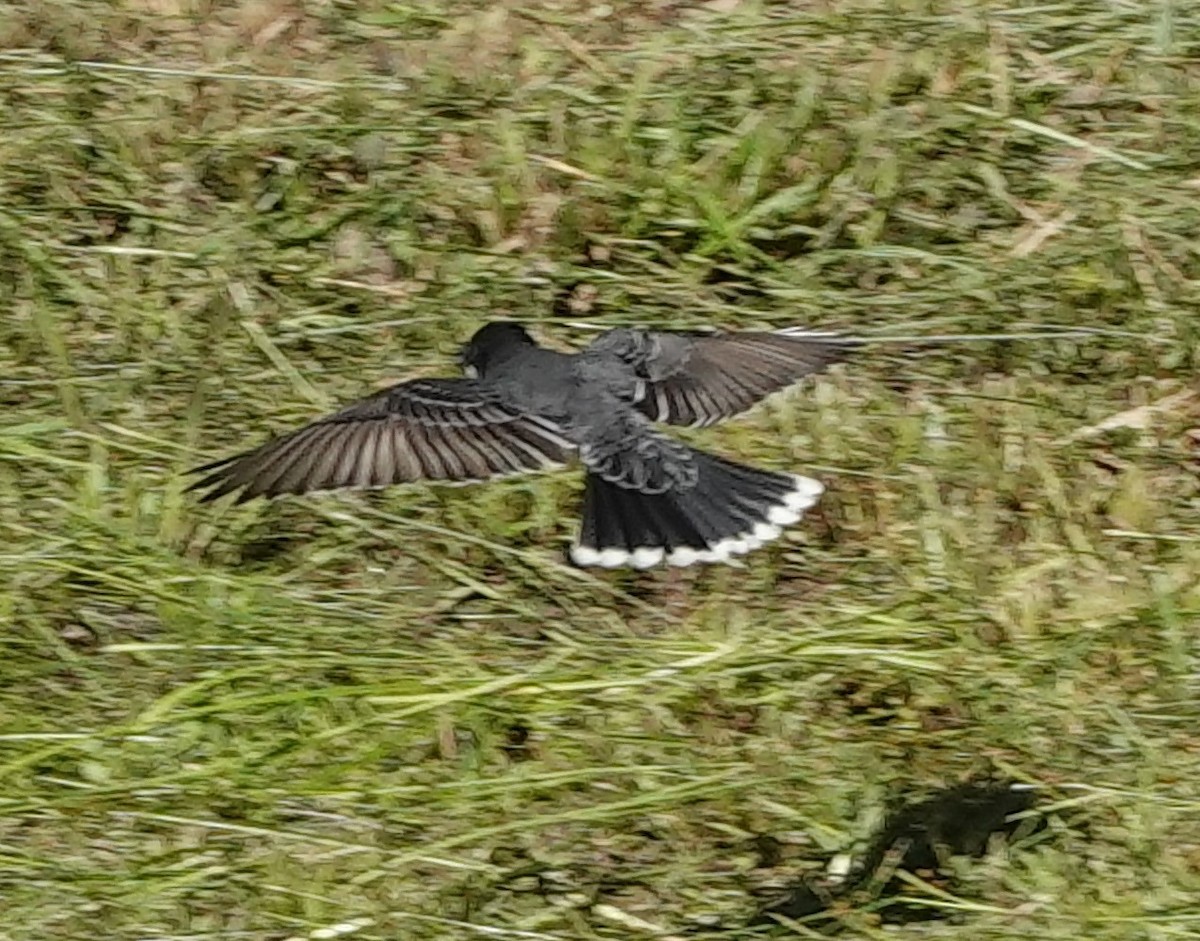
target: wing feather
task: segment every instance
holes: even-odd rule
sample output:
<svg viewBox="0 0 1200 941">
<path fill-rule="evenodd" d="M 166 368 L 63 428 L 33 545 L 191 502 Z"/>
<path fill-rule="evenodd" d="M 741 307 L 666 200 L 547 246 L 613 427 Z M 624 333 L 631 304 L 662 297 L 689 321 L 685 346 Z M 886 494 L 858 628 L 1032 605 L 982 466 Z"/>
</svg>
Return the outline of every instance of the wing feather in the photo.
<svg viewBox="0 0 1200 941">
<path fill-rule="evenodd" d="M 422 479 L 426 475 L 422 465 L 420 447 L 420 442 L 413 440 L 413 432 L 420 427 L 408 423 L 386 428 L 388 435 L 393 438 L 395 462 L 389 470 L 390 483 Z"/>
<path fill-rule="evenodd" d="M 793 335 L 756 331 L 705 334 L 662 331 L 621 330 L 610 331 L 595 341 L 592 349 L 620 356 L 632 366 L 639 381 L 636 405 L 653 421 L 679 425 L 703 426 L 713 424 L 744 412 L 768 396 L 846 357 L 852 345 L 828 334 Z"/>
<path fill-rule="evenodd" d="M 399 384 L 252 450 L 194 469 L 203 476 L 188 489 L 205 491 L 201 499 L 206 501 L 237 492 L 237 503 L 254 498 L 346 488 L 368 488 L 421 480 L 472 481 L 565 465 L 576 446 L 555 424 L 510 407 L 492 387 L 470 379 L 423 379 Z"/>
</svg>

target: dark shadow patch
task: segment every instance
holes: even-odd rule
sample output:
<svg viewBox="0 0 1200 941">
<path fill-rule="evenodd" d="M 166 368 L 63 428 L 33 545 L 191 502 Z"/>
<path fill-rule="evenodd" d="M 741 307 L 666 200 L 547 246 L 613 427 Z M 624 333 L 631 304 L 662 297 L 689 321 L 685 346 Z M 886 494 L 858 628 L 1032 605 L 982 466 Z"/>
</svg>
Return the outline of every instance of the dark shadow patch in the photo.
<svg viewBox="0 0 1200 941">
<path fill-rule="evenodd" d="M 513 762 L 520 762 L 528 760 L 535 756 L 531 741 L 532 730 L 522 722 L 516 721 L 506 727 L 503 731 L 504 739 L 500 746 L 501 751 Z"/>
<path fill-rule="evenodd" d="M 239 546 L 239 566 L 248 571 L 261 569 L 286 556 L 299 544 L 300 540 L 292 536 L 280 535 L 271 535 L 247 540 Z"/>
<path fill-rule="evenodd" d="M 764 906 L 749 922 L 749 927 L 775 925 L 782 919 L 805 922 L 810 928 L 833 927 L 837 917 L 832 908 L 871 906 L 884 923 L 900 923 L 946 917 L 940 909 L 909 903 L 904 898 L 905 883 L 898 873 L 907 871 L 938 880 L 950 891 L 954 888 L 941 879 L 952 856 L 982 857 L 995 833 L 1010 839 L 1019 832 L 1034 833 L 1044 828 L 1044 820 L 1010 819 L 1032 808 L 1037 797 L 1033 790 L 1015 789 L 1011 783 L 974 781 L 948 788 L 925 799 L 893 808 L 861 860 L 842 884 L 827 884 L 815 879 L 801 882 L 781 898 Z"/>
</svg>

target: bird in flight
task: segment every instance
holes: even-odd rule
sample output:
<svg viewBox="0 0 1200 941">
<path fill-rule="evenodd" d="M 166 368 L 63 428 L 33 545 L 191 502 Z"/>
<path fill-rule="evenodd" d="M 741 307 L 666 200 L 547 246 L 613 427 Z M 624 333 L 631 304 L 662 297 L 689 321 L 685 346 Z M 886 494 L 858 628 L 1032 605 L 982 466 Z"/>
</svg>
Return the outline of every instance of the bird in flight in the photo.
<svg viewBox="0 0 1200 941">
<path fill-rule="evenodd" d="M 766 397 L 845 357 L 850 345 L 831 334 L 754 332 L 700 333 L 611 329 L 575 354 L 540 347 L 523 327 L 511 322 L 492 322 L 479 329 L 460 352 L 465 378 L 425 378 L 401 382 L 257 448 L 195 469 L 202 477 L 188 489 L 204 491 L 202 502 L 237 493 L 236 501 L 347 488 L 367 489 L 420 480 L 469 482 L 581 463 L 587 473 L 581 527 L 569 555 L 576 565 L 610 568 L 726 562 L 775 539 L 819 499 L 824 486 L 815 479 L 749 467 L 689 446 L 662 433 L 655 425 L 708 426 L 745 412 Z"/>
</svg>

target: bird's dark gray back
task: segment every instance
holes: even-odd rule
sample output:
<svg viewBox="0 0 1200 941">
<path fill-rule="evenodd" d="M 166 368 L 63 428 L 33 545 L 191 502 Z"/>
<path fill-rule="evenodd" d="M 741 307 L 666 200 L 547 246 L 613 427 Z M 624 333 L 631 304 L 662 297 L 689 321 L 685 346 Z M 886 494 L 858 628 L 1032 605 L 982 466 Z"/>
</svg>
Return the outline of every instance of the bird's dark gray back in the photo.
<svg viewBox="0 0 1200 941">
<path fill-rule="evenodd" d="M 526 346 L 511 351 L 491 363 L 482 378 L 497 389 L 508 403 L 522 411 L 560 422 L 567 414 L 568 402 L 574 399 L 579 380 L 573 368 L 578 357 L 537 346 Z"/>
<path fill-rule="evenodd" d="M 630 404 L 636 382 L 629 365 L 614 355 L 589 350 L 581 354 L 570 354 L 535 346 L 510 349 L 490 363 L 483 378 L 497 389 L 509 404 L 524 412 L 537 415 L 556 423 L 574 439 L 589 437 L 591 430 L 607 425 L 620 416 L 630 417 L 633 413 Z"/>
</svg>

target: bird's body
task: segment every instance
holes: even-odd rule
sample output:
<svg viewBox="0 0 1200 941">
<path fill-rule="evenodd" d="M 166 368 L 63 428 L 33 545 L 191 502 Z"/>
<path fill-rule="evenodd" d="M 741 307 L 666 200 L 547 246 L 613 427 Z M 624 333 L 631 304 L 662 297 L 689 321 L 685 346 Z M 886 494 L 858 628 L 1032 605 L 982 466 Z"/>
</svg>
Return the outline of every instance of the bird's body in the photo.
<svg viewBox="0 0 1200 941">
<path fill-rule="evenodd" d="M 578 565 L 647 567 L 663 561 L 674 565 L 726 561 L 776 537 L 821 495 L 822 485 L 811 479 L 749 468 L 694 449 L 661 433 L 654 424 L 707 425 L 741 413 L 765 397 L 842 357 L 847 347 L 828 335 L 787 336 L 773 333 L 692 334 L 618 329 L 604 333 L 578 354 L 542 348 L 518 325 L 498 321 L 481 328 L 464 347 L 462 359 L 467 379 L 418 379 L 401 383 L 257 449 L 198 469 L 206 474 L 192 489 L 206 489 L 205 501 L 240 490 L 238 500 L 350 487 L 376 487 L 420 479 L 470 481 L 557 466 L 578 458 L 588 470 L 582 529 L 571 556 Z"/>
</svg>

